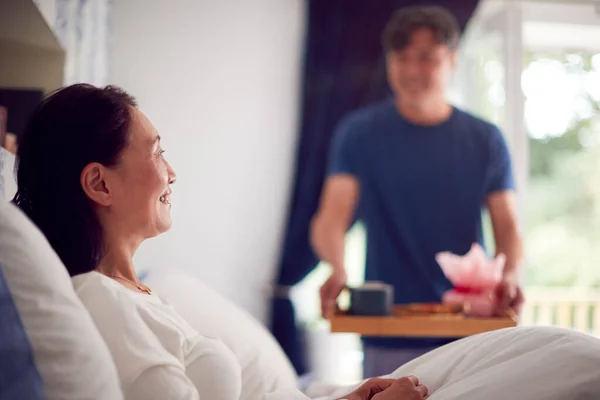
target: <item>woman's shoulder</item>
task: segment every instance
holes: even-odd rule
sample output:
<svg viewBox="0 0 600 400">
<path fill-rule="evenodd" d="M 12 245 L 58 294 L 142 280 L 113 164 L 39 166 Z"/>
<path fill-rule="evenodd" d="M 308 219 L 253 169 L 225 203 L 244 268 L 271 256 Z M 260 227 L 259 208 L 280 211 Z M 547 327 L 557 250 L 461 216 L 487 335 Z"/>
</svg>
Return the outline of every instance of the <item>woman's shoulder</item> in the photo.
<svg viewBox="0 0 600 400">
<path fill-rule="evenodd" d="M 140 305 L 134 296 L 130 296 L 127 292 L 129 290 L 112 279 L 97 272 L 85 273 L 72 278 L 73 285 L 78 296 L 97 326 L 112 352 L 116 346 L 120 346 L 121 342 L 134 338 L 141 343 L 144 337 L 153 337 L 152 332 L 140 315 Z M 154 344 L 155 339 L 149 340 Z"/>
<path fill-rule="evenodd" d="M 97 272 L 88 272 L 90 273 L 81 274 L 72 278 L 73 286 L 77 295 L 89 312 L 95 316 L 99 314 L 111 314 L 129 312 L 136 308 L 133 298 L 124 293 L 127 289 L 112 279 L 104 275 Z"/>
<path fill-rule="evenodd" d="M 72 277 L 72 281 L 75 291 L 80 298 L 93 299 L 99 296 L 102 300 L 106 300 L 107 298 L 122 298 L 120 289 L 117 282 L 110 278 L 104 275 L 94 271 L 88 273 L 82 274 Z"/>
</svg>

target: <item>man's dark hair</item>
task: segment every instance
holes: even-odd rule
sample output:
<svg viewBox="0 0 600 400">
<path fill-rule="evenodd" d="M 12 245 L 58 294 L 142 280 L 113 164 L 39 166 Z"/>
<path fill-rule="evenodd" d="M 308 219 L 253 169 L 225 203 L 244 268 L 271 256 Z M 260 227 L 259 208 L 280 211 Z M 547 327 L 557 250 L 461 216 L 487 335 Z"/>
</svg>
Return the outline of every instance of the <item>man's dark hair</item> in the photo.
<svg viewBox="0 0 600 400">
<path fill-rule="evenodd" d="M 92 203 L 85 193 L 80 182 L 81 172 L 88 163 L 97 162 L 107 166 L 115 166 L 129 141 L 129 130 L 131 119 L 131 108 L 136 106 L 135 99 L 119 88 L 111 86 L 100 88 L 85 84 L 77 84 L 56 91 L 42 102 L 34 112 L 25 131 L 18 138 L 16 172 L 18 190 L 13 202 L 39 227 L 72 276 L 95 270 L 104 255 L 103 232 Z"/>
<path fill-rule="evenodd" d="M 439 44 L 445 45 L 452 50 L 455 50 L 458 46 L 460 38 L 460 28 L 456 19 L 452 13 L 445 8 L 438 6 L 412 6 L 399 9 L 392 15 L 385 28 L 382 37 L 382 42 L 385 53 L 392 50 L 401 51 L 410 43 L 413 32 L 418 29 L 422 28 L 426 28 L 431 30 Z"/>
</svg>

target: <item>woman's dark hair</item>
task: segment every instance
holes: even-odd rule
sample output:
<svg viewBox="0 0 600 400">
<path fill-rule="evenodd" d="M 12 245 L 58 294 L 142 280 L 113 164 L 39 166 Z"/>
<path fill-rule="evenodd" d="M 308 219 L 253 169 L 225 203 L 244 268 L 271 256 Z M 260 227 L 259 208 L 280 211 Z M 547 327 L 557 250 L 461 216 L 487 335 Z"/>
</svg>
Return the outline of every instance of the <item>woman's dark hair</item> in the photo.
<svg viewBox="0 0 600 400">
<path fill-rule="evenodd" d="M 71 276 L 95 270 L 103 256 L 104 248 L 102 228 L 96 216 L 93 204 L 82 189 L 80 178 L 83 168 L 90 163 L 97 162 L 107 166 L 117 165 L 121 153 L 128 143 L 128 132 L 131 119 L 131 108 L 136 106 L 135 99 L 119 88 L 112 86 L 99 88 L 86 84 L 76 84 L 58 90 L 45 99 L 34 112 L 24 132 L 17 138 L 17 150 L 16 173 L 18 190 L 13 202 L 39 227 L 61 259 Z"/>
<path fill-rule="evenodd" d="M 411 37 L 414 31 L 421 28 L 429 28 L 434 34 L 438 43 L 445 45 L 454 50 L 458 47 L 460 39 L 460 28 L 456 19 L 452 13 L 445 8 L 438 6 L 411 6 L 399 9 L 392 15 L 384 30 L 382 37 L 382 44 L 385 52 L 393 50 L 399 51 L 404 49 L 411 41 Z"/>
</svg>

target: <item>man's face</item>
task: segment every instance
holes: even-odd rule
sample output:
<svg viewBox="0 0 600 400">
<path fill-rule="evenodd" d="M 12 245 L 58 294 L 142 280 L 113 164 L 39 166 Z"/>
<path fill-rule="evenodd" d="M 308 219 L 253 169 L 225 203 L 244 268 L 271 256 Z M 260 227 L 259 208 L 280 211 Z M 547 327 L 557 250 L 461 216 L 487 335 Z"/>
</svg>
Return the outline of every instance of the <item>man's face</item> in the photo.
<svg viewBox="0 0 600 400">
<path fill-rule="evenodd" d="M 445 95 L 446 88 L 455 64 L 455 52 L 446 46 L 437 42 L 433 32 L 427 28 L 420 28 L 413 32 L 410 43 L 403 50 L 390 50 L 387 55 L 387 71 L 388 81 L 393 92 L 400 97 L 416 105 Z"/>
</svg>

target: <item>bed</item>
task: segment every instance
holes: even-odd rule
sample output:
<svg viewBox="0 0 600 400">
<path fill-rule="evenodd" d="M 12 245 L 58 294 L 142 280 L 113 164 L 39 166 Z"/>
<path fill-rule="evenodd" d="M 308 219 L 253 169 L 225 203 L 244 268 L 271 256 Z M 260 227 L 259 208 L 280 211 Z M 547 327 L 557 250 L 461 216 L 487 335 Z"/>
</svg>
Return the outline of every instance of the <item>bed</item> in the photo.
<svg viewBox="0 0 600 400">
<path fill-rule="evenodd" d="M 491 400 L 543 399 L 550 400 L 600 399 L 600 339 L 586 334 L 555 327 L 517 327 L 485 333 L 460 340 L 433 351 L 399 368 L 387 377 L 396 378 L 409 375 L 416 375 L 430 390 L 430 400 L 480 399 Z M 320 400 L 338 399 L 356 387 L 348 387 L 324 392 L 315 387 L 306 394 Z"/>
<path fill-rule="evenodd" d="M 66 270 L 41 233 L 13 206 L 0 202 L 0 270 L 10 294 L 2 304 L 14 304 L 23 326 L 13 326 L 8 329 L 24 328 L 32 349 L 36 368 L 42 378 L 45 399 L 71 399 L 118 400 L 123 398 L 114 364 L 106 346 L 89 315 L 75 294 Z M 430 400 L 476 399 L 497 400 L 502 399 L 519 400 L 600 399 L 600 339 L 573 331 L 548 327 L 518 327 L 482 334 L 463 339 L 429 353 L 394 371 L 389 377 L 416 375 L 431 391 Z M 339 399 L 356 387 L 334 388 L 314 385 L 304 394 L 297 390 L 295 374 L 284 354 L 268 331 L 234 304 L 183 275 L 172 275 L 171 279 L 157 278 L 155 289 L 168 298 L 200 333 L 216 335 L 231 347 L 246 372 L 242 400 Z M 7 369 L 19 345 L 2 341 L 0 348 L 0 357 L 9 363 L 0 364 L 0 381 L 23 384 L 22 380 L 16 379 L 14 367 Z M 0 400 L 13 388 L 0 385 Z M 0 326 L 6 328 L 7 314 L 0 313 Z M 28 400 L 44 397 L 20 397 Z"/>
</svg>

